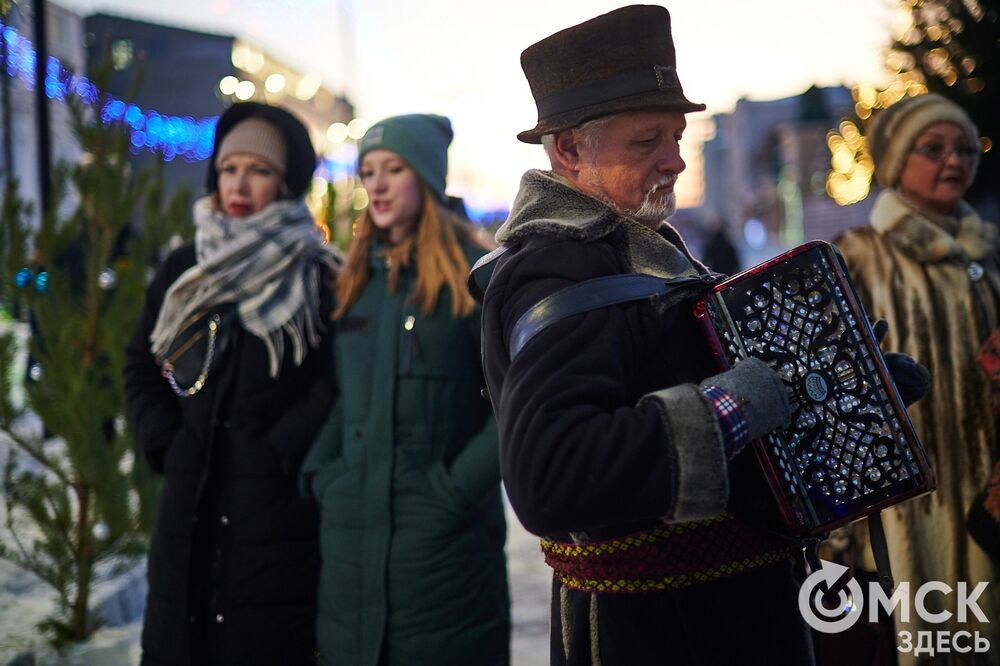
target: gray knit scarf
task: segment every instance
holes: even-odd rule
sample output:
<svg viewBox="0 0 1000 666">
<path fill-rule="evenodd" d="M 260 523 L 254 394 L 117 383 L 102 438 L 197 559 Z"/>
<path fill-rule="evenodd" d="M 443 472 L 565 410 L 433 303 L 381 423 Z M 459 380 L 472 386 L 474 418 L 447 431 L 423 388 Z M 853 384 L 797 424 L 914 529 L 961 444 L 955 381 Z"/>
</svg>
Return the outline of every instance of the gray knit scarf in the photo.
<svg viewBox="0 0 1000 666">
<path fill-rule="evenodd" d="M 291 339 L 294 362 L 299 366 L 305 358 L 306 343 L 315 348 L 325 325 L 320 312 L 320 282 L 324 265 L 333 275 L 342 262 L 336 249 L 325 243 L 303 200 L 273 202 L 261 211 L 245 218 L 230 218 L 213 208 L 209 197 L 204 197 L 194 205 L 196 264 L 179 276 L 167 291 L 150 339 L 153 353 L 160 358 L 166 353 L 185 322 L 212 307 L 236 302 L 242 327 L 263 341 L 268 351 L 270 377 L 277 377 L 284 351 L 284 333 Z"/>
</svg>

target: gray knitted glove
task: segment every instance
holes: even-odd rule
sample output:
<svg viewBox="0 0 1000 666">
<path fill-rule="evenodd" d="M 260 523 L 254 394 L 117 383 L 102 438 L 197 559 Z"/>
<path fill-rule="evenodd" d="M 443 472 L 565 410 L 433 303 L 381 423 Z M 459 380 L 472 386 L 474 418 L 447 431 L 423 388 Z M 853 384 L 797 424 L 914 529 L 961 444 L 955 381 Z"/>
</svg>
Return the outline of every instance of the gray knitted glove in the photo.
<svg viewBox="0 0 1000 666">
<path fill-rule="evenodd" d="M 792 411 L 787 390 L 779 375 L 762 361 L 755 358 L 741 359 L 729 370 L 701 381 L 701 386 L 716 386 L 730 394 L 741 406 L 741 410 L 746 417 L 750 440 L 755 439 L 779 428 L 787 426 L 790 422 Z"/>
</svg>

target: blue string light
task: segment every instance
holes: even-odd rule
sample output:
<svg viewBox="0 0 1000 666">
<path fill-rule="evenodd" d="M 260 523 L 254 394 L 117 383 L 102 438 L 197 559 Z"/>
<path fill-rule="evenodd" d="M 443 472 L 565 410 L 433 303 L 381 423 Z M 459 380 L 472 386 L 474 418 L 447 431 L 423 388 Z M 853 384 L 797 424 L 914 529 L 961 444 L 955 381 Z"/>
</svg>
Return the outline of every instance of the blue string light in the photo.
<svg viewBox="0 0 1000 666">
<path fill-rule="evenodd" d="M 130 129 L 130 150 L 135 154 L 145 150 L 161 153 L 165 162 L 180 157 L 189 162 L 203 161 L 211 156 L 218 116 L 195 119 L 189 116 L 167 116 L 154 111 L 145 111 L 133 104 L 127 104 L 109 94 L 103 94 L 87 77 L 75 75 L 56 58 L 51 56 L 46 61 L 45 93 L 48 98 L 64 102 L 72 96 L 97 109 L 100 120 L 105 124 L 123 122 Z M 15 29 L 0 22 L 0 33 L 6 43 L 8 56 L 4 68 L 8 76 L 19 79 L 29 90 L 34 90 L 37 57 L 30 41 L 19 34 Z"/>
</svg>

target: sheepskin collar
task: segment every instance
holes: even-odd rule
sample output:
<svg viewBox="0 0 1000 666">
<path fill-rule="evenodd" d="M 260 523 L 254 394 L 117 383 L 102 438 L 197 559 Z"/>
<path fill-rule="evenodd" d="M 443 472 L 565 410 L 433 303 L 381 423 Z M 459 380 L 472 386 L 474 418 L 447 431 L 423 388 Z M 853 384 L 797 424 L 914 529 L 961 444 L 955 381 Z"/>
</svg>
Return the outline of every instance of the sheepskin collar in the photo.
<svg viewBox="0 0 1000 666">
<path fill-rule="evenodd" d="M 513 245 L 535 234 L 547 235 L 588 242 L 600 239 L 614 233 L 614 240 L 624 255 L 630 270 L 667 278 L 695 275 L 708 272 L 690 253 L 680 235 L 672 226 L 665 222 L 655 232 L 640 223 L 622 216 L 604 203 L 579 191 L 566 179 L 552 172 L 530 169 L 523 176 L 509 216 L 496 235 L 497 242 L 506 245 Z"/>
<path fill-rule="evenodd" d="M 997 251 L 997 230 L 993 225 L 984 223 L 975 211 L 966 202 L 961 202 L 958 210 L 957 231 L 953 236 L 944 229 L 947 225 L 936 223 L 932 214 L 919 210 L 893 189 L 886 189 L 879 194 L 871 214 L 871 226 L 880 234 L 890 240 L 909 256 L 922 263 L 933 263 L 957 260 L 979 260 Z"/>
<path fill-rule="evenodd" d="M 621 224 L 622 218 L 607 205 L 579 191 L 566 179 L 552 172 L 537 170 L 528 170 L 522 177 L 519 190 L 508 218 L 496 233 L 497 242 L 508 245 L 514 244 L 533 234 L 553 235 L 575 240 L 590 241 L 608 235 Z"/>
</svg>

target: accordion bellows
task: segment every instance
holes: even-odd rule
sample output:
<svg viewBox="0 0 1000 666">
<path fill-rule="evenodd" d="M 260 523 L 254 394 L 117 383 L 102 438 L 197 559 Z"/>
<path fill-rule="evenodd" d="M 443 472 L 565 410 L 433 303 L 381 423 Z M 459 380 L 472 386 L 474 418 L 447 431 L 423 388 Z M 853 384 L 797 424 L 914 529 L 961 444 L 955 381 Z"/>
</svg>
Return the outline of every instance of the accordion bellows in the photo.
<svg viewBox="0 0 1000 666">
<path fill-rule="evenodd" d="M 799 536 L 819 536 L 837 527 L 934 489 L 935 477 L 887 370 L 870 325 L 834 245 L 815 240 L 721 282 L 695 306 L 695 314 L 704 327 L 722 370 L 729 367 L 739 359 L 753 355 L 774 368 L 789 388 L 794 411 L 790 427 L 754 442 L 754 449 L 775 496 L 781 516 L 791 532 Z"/>
</svg>

